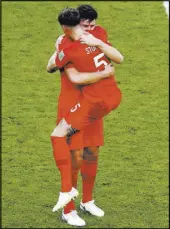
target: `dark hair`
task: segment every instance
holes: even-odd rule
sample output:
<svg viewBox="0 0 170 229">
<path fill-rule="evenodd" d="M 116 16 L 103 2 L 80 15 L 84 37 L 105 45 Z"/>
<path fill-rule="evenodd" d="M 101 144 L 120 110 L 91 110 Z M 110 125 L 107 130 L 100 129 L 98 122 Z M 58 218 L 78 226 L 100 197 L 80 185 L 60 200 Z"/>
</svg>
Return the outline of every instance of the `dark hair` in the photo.
<svg viewBox="0 0 170 229">
<path fill-rule="evenodd" d="M 80 15 L 78 10 L 73 8 L 66 8 L 64 9 L 63 9 L 61 13 L 60 13 L 58 17 L 58 21 L 60 24 L 61 25 L 71 26 L 75 26 L 79 24 L 80 22 Z"/>
<path fill-rule="evenodd" d="M 80 18 L 83 19 L 89 19 L 91 21 L 95 19 L 97 19 L 98 15 L 97 11 L 90 5 L 84 4 L 85 5 L 81 5 L 77 7 L 77 11 L 78 10 L 80 14 Z"/>
</svg>

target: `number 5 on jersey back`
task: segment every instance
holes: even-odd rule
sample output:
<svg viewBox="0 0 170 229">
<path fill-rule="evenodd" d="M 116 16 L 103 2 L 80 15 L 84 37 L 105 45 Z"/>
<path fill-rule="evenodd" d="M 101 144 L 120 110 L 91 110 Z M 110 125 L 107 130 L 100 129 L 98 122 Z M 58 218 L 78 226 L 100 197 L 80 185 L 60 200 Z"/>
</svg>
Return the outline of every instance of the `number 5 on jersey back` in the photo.
<svg viewBox="0 0 170 229">
<path fill-rule="evenodd" d="M 103 60 L 99 60 L 103 57 L 104 57 L 105 54 L 103 53 L 101 53 L 93 58 L 94 60 L 94 61 L 96 68 L 100 67 L 103 63 L 105 66 L 109 64 L 105 61 Z"/>
</svg>

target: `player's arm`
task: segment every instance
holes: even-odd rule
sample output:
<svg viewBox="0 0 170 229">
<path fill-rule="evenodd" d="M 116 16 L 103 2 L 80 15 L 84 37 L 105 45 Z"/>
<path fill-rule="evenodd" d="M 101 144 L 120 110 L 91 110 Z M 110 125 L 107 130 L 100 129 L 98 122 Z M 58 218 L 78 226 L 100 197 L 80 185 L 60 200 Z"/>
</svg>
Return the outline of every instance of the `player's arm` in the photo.
<svg viewBox="0 0 170 229">
<path fill-rule="evenodd" d="M 82 85 L 92 84 L 97 82 L 105 78 L 113 76 L 115 71 L 114 67 L 110 64 L 108 65 L 106 65 L 104 70 L 103 71 L 93 72 L 80 72 L 76 70 L 73 66 L 66 66 L 65 68 L 65 72 L 67 75 L 70 81 L 75 84 Z"/>
<path fill-rule="evenodd" d="M 95 46 L 99 48 L 109 59 L 118 64 L 120 64 L 123 60 L 124 58 L 120 52 L 115 48 L 107 44 L 101 40 L 95 37 L 91 34 L 83 34 L 80 39 L 80 42 L 84 44 L 86 44 L 90 46 Z"/>
<path fill-rule="evenodd" d="M 63 68 L 68 62 L 69 64 L 69 56 L 68 58 L 66 57 L 70 55 L 69 54 L 68 49 L 64 49 L 66 50 L 56 51 L 55 51 L 51 57 L 48 62 L 47 68 L 47 72 L 51 73 L 56 71 L 57 70 Z M 67 56 L 65 55 L 66 53 L 67 55 Z"/>
<path fill-rule="evenodd" d="M 57 53 L 59 53 L 59 46 L 61 43 L 64 35 L 60 35 L 56 41 L 55 46 L 56 50 L 50 58 L 47 65 L 47 71 L 48 73 L 52 73 L 58 70 L 59 69 L 57 65 L 55 59 L 56 61 Z"/>
<path fill-rule="evenodd" d="M 58 68 L 55 61 L 57 54 L 56 50 L 50 58 L 47 65 L 47 72 L 50 73 L 56 72 L 58 69 Z"/>
</svg>

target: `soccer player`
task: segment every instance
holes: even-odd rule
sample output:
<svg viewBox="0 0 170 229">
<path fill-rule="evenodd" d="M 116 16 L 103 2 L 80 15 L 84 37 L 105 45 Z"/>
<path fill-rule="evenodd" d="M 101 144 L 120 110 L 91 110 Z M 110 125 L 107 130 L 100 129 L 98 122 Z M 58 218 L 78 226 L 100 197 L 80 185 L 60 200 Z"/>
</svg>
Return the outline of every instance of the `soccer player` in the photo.
<svg viewBox="0 0 170 229">
<path fill-rule="evenodd" d="M 81 135 L 82 131 L 81 130 L 92 122 L 103 117 L 120 104 L 121 98 L 121 93 L 119 88 L 118 88 L 114 77 L 110 77 L 96 83 L 83 87 L 82 92 L 83 96 L 79 98 L 75 108 L 77 109 L 72 109 L 70 114 L 63 119 L 59 123 L 52 133 L 51 138 L 53 145 L 53 150 L 57 165 L 60 169 L 62 180 L 62 192 L 60 192 L 59 200 L 55 207 L 56 210 L 63 207 L 72 198 L 77 195 L 70 191 L 72 187 L 71 185 L 70 166 L 71 161 L 68 148 L 65 137 L 75 133 Z M 89 47 L 80 43 L 79 41 L 75 41 L 73 45 L 60 52 L 56 61 L 57 65 L 61 68 L 71 61 L 80 72 L 84 71 L 81 75 L 86 76 L 91 74 L 88 72 L 93 72 L 100 71 L 96 74 L 102 75 L 105 64 L 107 69 L 110 62 L 102 51 L 103 47 L 107 48 L 107 56 L 112 59 L 116 51 L 115 49 L 103 43 L 98 39 L 96 39 L 91 35 L 83 36 L 83 31 L 79 24 L 79 12 L 73 9 L 66 9 L 59 15 L 59 21 L 67 35 L 73 38 L 71 39 L 78 40 L 81 36 L 81 42 L 92 44 L 100 47 L 100 49 L 96 47 Z M 65 70 L 68 75 L 70 80 L 73 81 L 80 75 L 72 66 L 67 65 Z M 117 58 L 119 63 L 123 57 L 118 54 Z M 106 89 L 105 95 L 101 95 L 101 89 Z M 63 172 L 67 167 L 67 175 Z"/>
<path fill-rule="evenodd" d="M 84 145 L 81 143 L 82 139 L 75 142 L 74 139 L 76 140 L 76 135 L 72 137 L 72 144 L 69 144 L 69 148 L 75 149 L 79 148 L 83 148 L 83 146 L 91 146 L 84 148 L 83 163 L 81 171 L 83 182 L 83 198 L 81 203 L 80 208 L 89 212 L 93 215 L 99 216 L 103 216 L 104 212 L 94 204 L 94 200 L 92 198 L 92 192 L 97 171 L 98 156 L 99 146 L 103 144 L 103 126 L 102 119 L 100 119 L 91 124 L 85 128 L 83 136 Z M 98 15 L 94 8 L 89 5 L 82 5 L 78 7 L 81 19 L 80 23 L 81 27 L 85 30 L 93 30 L 93 33 L 98 34 L 102 34 L 105 41 L 107 41 L 107 34 L 104 29 L 99 26 L 95 26 L 95 21 Z M 59 107 L 58 111 L 59 117 L 62 117 L 64 115 L 63 110 L 68 111 L 69 109 L 69 105 L 68 101 L 63 101 L 62 97 L 67 98 L 71 97 L 72 103 L 69 99 L 71 105 L 70 108 L 74 104 L 73 101 L 76 101 L 76 97 L 74 98 L 75 94 L 79 95 L 81 90 L 77 90 L 70 82 L 67 83 L 75 89 L 73 90 L 68 90 L 68 87 L 63 94 L 63 89 L 59 98 Z M 77 175 L 79 168 L 81 164 L 80 162 L 82 155 L 81 150 L 72 150 L 73 168 L 72 167 L 73 182 L 75 188 L 77 184 Z M 74 219 L 75 223 L 80 220 L 76 220 L 75 213 L 75 206 L 72 200 L 64 209 L 62 216 L 69 223 L 71 217 L 74 212 Z M 57 46 L 60 46 L 60 49 L 64 48 L 65 43 L 66 44 L 70 42 L 62 35 L 57 42 Z M 80 81 L 77 83 L 82 84 L 87 83 L 87 81 L 83 81 L 83 76 L 80 83 Z M 88 83 L 91 83 L 92 78 L 88 78 Z M 62 78 L 66 77 L 62 72 Z M 70 93 L 73 91 L 75 92 L 72 94 Z M 91 160 L 92 160 L 93 158 L 93 164 Z M 66 83 L 66 79 L 64 82 Z M 79 163 L 75 162 L 79 161 Z"/>
</svg>

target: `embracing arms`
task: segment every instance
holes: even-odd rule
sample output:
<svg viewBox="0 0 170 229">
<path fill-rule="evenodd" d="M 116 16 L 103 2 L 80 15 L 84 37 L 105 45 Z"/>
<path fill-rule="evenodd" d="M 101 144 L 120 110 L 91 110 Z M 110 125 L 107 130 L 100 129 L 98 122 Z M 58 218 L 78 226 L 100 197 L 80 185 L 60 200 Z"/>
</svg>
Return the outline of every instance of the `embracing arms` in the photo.
<svg viewBox="0 0 170 229">
<path fill-rule="evenodd" d="M 111 64 L 107 65 L 106 65 L 104 70 L 103 71 L 93 72 L 78 72 L 74 67 L 72 68 L 65 69 L 65 71 L 70 81 L 75 84 L 81 85 L 85 85 L 95 83 L 101 80 L 102 79 L 113 76 L 114 74 L 115 69 L 114 68 Z"/>
<path fill-rule="evenodd" d="M 81 36 L 80 41 L 83 45 L 84 44 L 91 46 L 94 46 L 100 49 L 109 59 L 118 64 L 121 64 L 119 63 L 123 62 L 124 58 L 120 52 L 115 48 L 105 43 L 101 40 L 95 37 L 91 34 L 86 33 Z"/>
<path fill-rule="evenodd" d="M 52 73 L 58 70 L 58 68 L 55 62 L 55 60 L 57 56 L 57 53 L 56 50 L 50 58 L 47 65 L 47 71 L 48 73 Z"/>
<path fill-rule="evenodd" d="M 111 64 L 106 66 L 104 70 L 99 72 L 80 72 L 76 70 L 72 64 L 71 65 L 68 69 L 67 64 L 64 70 L 68 77 L 71 82 L 78 85 L 85 85 L 95 83 L 101 80 L 102 79 L 113 76 L 114 74 L 115 69 L 114 68 Z M 57 63 L 56 65 L 57 52 L 54 52 L 54 53 L 48 61 L 47 70 L 48 73 L 52 73 L 58 70 Z"/>
</svg>

